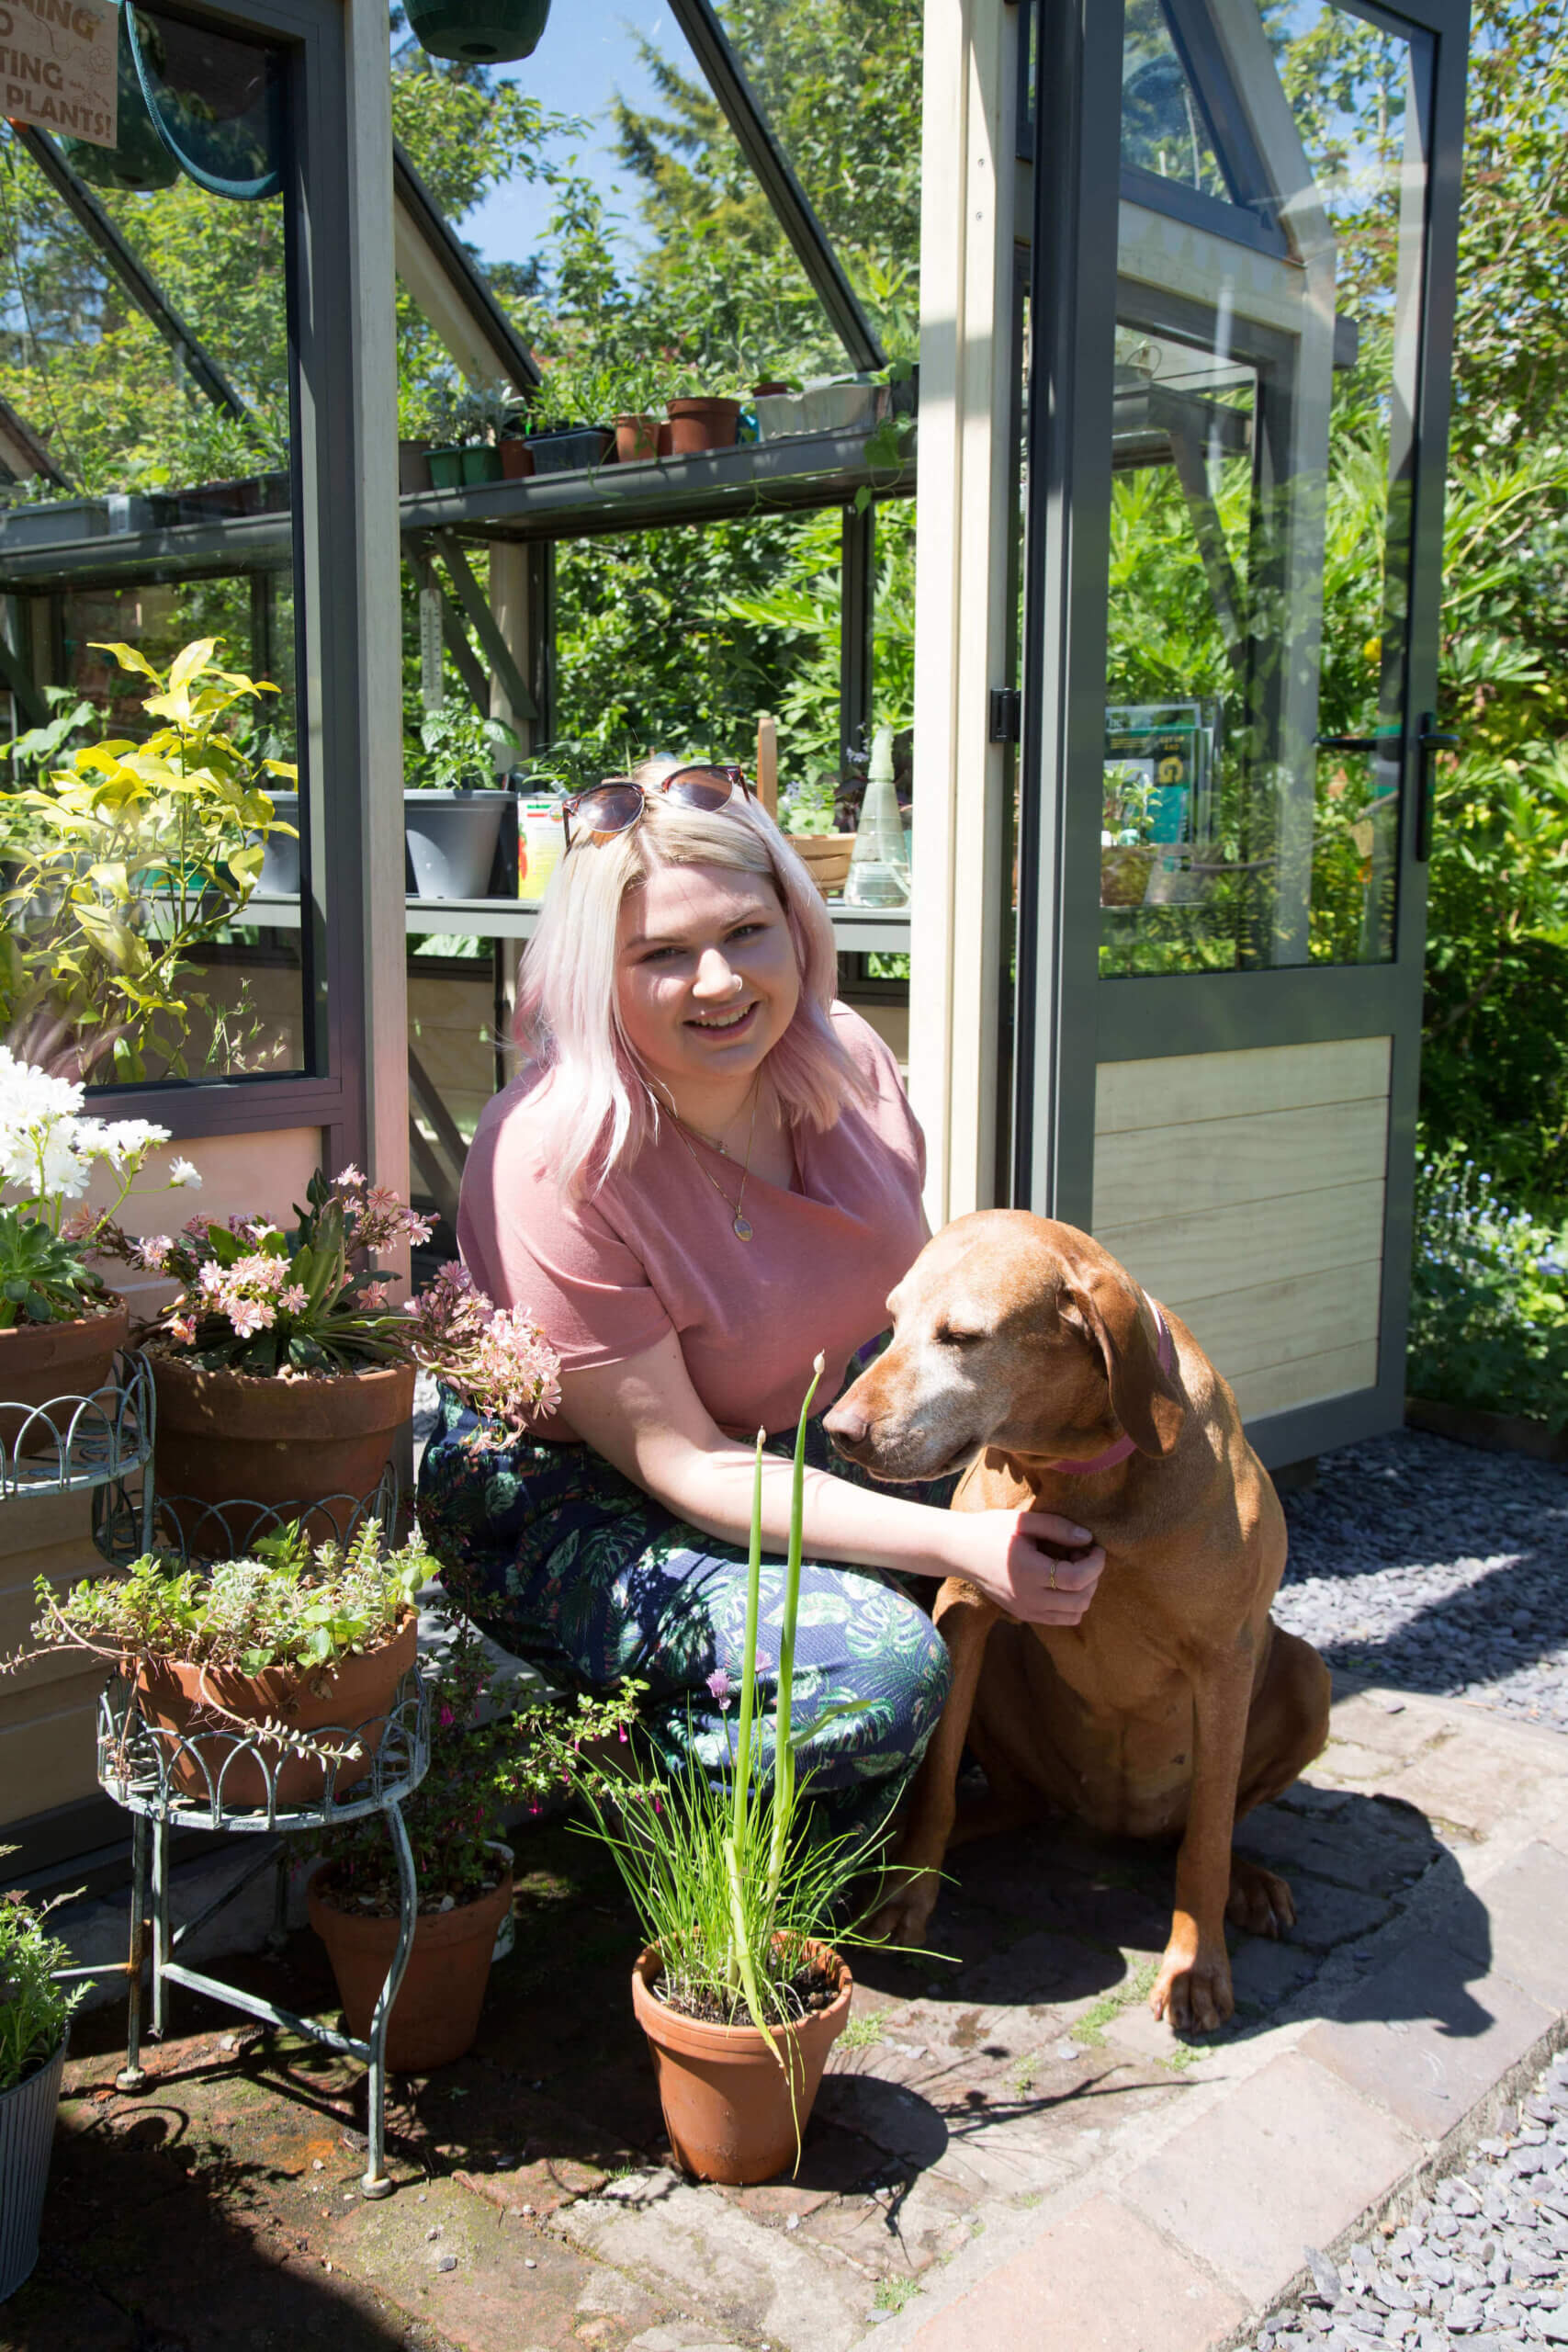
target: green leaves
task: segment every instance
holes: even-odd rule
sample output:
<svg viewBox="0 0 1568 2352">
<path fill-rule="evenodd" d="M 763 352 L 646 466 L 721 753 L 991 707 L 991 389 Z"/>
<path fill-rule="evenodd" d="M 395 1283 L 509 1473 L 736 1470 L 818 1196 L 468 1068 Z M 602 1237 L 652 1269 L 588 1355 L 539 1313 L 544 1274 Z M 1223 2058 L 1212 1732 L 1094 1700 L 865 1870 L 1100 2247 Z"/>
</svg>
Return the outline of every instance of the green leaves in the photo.
<svg viewBox="0 0 1568 2352">
<path fill-rule="evenodd" d="M 105 1300 L 107 1295 L 100 1278 L 87 1267 L 82 1249 L 57 1237 L 45 1223 L 16 1205 L 0 1206 L 0 1329 L 9 1329 L 20 1322 L 42 1323 L 77 1318 Z"/>
</svg>

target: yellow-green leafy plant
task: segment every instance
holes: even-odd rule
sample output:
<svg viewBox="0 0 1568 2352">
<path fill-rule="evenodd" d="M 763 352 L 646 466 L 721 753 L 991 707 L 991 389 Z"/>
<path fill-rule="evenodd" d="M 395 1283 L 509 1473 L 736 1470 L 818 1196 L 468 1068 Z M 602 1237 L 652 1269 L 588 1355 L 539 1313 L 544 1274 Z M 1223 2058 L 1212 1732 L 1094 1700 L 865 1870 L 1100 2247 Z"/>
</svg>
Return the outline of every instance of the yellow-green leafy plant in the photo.
<svg viewBox="0 0 1568 2352">
<path fill-rule="evenodd" d="M 185 646 L 164 673 L 124 642 L 97 647 L 149 683 L 142 713 L 159 725 L 142 741 L 117 735 L 78 749 L 65 764 L 13 799 L 30 827 L 3 899 L 5 939 L 0 964 L 0 1008 L 14 1030 L 47 1022 L 66 1035 L 80 1074 L 141 1080 L 152 1057 L 167 1075 L 187 1076 L 185 1048 L 195 1017 L 209 1010 L 206 996 L 188 985 L 195 953 L 241 915 L 258 881 L 266 837 L 295 831 L 276 816 L 263 778 L 295 784 L 292 763 L 257 756 L 247 745 L 245 719 L 276 686 L 225 669 L 216 659 L 220 640 L 207 637 Z"/>
</svg>

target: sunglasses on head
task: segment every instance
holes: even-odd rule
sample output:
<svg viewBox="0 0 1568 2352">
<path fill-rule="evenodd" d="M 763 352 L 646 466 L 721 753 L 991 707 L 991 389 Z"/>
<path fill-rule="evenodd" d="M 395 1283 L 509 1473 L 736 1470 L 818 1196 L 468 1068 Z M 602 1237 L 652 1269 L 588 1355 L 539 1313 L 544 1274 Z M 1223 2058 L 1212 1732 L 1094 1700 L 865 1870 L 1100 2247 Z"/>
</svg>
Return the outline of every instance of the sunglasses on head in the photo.
<svg viewBox="0 0 1568 2352">
<path fill-rule="evenodd" d="M 683 806 L 711 811 L 725 808 L 737 786 L 748 799 L 752 790 L 739 766 L 701 763 L 681 767 L 646 786 L 627 777 L 611 777 L 567 800 L 563 807 L 564 849 L 570 851 L 575 839 L 604 839 L 626 831 L 640 820 L 649 796 L 663 795 Z"/>
</svg>

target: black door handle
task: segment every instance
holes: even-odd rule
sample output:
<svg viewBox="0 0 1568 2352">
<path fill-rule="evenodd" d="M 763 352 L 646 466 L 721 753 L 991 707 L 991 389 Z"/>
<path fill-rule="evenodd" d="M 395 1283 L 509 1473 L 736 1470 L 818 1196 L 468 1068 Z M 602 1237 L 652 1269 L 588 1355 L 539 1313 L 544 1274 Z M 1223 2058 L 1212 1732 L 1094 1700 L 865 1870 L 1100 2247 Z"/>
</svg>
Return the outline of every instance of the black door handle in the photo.
<svg viewBox="0 0 1568 2352">
<path fill-rule="evenodd" d="M 1456 733 L 1437 729 L 1435 713 L 1423 713 L 1416 741 L 1420 757 L 1419 793 L 1416 810 L 1414 854 L 1417 863 L 1427 863 L 1430 854 L 1434 800 L 1432 754 L 1438 750 L 1458 750 L 1461 740 Z"/>
</svg>

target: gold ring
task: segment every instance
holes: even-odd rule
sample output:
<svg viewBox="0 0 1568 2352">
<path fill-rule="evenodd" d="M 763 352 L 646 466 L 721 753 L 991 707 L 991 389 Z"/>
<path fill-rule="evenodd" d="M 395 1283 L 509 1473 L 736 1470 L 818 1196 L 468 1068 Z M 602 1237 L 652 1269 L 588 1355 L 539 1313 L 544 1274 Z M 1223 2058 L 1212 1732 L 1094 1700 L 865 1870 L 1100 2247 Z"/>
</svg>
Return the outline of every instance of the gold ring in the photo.
<svg viewBox="0 0 1568 2352">
<path fill-rule="evenodd" d="M 1056 1571 L 1056 1563 L 1053 1561 L 1050 1568 L 1049 1580 L 1049 1586 L 1052 1590 L 1058 1589 Z"/>
</svg>

